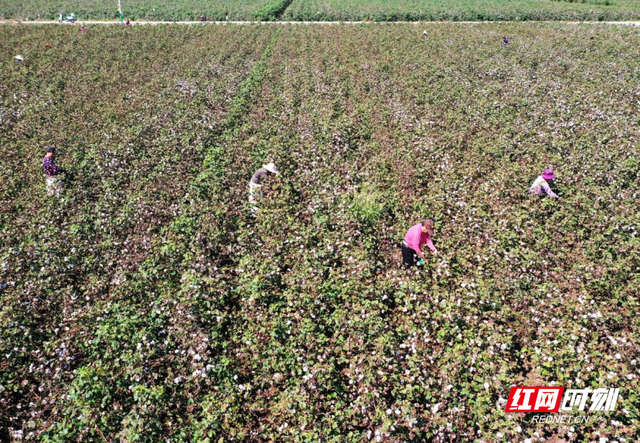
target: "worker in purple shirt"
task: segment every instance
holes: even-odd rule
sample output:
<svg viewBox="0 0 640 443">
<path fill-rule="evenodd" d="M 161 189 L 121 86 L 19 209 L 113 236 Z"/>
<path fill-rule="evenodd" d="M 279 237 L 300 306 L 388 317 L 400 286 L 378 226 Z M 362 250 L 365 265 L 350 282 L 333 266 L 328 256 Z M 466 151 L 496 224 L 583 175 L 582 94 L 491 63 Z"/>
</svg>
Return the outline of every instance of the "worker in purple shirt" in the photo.
<svg viewBox="0 0 640 443">
<path fill-rule="evenodd" d="M 67 172 L 55 164 L 54 158 L 56 151 L 53 146 L 48 146 L 46 149 L 46 154 L 43 161 L 43 167 L 46 177 L 46 182 L 49 196 L 59 197 L 63 186 L 62 180 L 57 176 L 61 173 Z"/>
<path fill-rule="evenodd" d="M 434 233 L 434 224 L 433 220 L 427 219 L 424 221 L 416 225 L 409 229 L 402 244 L 402 251 L 403 263 L 406 268 L 409 268 L 414 265 L 414 254 L 418 255 L 421 259 L 425 258 L 424 254 L 421 250 L 421 248 L 425 243 L 431 251 L 437 256 L 438 252 L 431 239 Z"/>
</svg>

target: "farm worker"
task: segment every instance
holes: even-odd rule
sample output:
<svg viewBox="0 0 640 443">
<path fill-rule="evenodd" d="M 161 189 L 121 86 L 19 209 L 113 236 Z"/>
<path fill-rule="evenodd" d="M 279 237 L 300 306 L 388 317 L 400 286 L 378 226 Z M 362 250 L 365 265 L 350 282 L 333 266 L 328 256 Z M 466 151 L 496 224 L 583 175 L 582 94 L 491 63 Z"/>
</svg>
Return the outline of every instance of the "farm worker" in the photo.
<svg viewBox="0 0 640 443">
<path fill-rule="evenodd" d="M 427 31 L 428 30 L 424 30 L 422 34 L 422 36 L 423 38 L 428 36 Z"/>
<path fill-rule="evenodd" d="M 427 219 L 421 223 L 415 225 L 409 229 L 402 244 L 402 251 L 403 263 L 406 268 L 408 268 L 414 265 L 414 254 L 418 255 L 421 259 L 425 259 L 425 255 L 421 250 L 421 248 L 425 243 L 431 251 L 437 256 L 438 252 L 431 239 L 434 233 L 434 224 L 433 220 Z"/>
<path fill-rule="evenodd" d="M 552 191 L 548 183 L 548 180 L 554 180 L 556 176 L 555 175 L 552 169 L 546 169 L 541 176 L 540 176 L 534 181 L 529 190 L 529 193 L 532 194 L 541 195 L 546 194 L 553 198 L 559 198 L 559 196 Z"/>
<path fill-rule="evenodd" d="M 502 45 L 505 46 L 509 44 L 509 41 L 507 37 L 505 35 L 503 38 Z"/>
<path fill-rule="evenodd" d="M 127 19 L 125 25 L 128 26 L 130 25 L 130 23 L 129 19 Z"/>
<path fill-rule="evenodd" d="M 82 24 L 80 29 L 79 31 L 81 32 L 85 32 L 86 30 L 84 24 Z"/>
<path fill-rule="evenodd" d="M 16 64 L 19 64 L 23 62 L 24 60 L 23 56 L 21 55 L 17 55 L 16 57 L 15 55 L 15 60 Z"/>
<path fill-rule="evenodd" d="M 272 174 L 276 175 L 280 173 L 273 162 L 264 165 L 259 169 L 255 172 L 250 181 L 249 186 L 249 201 L 252 205 L 256 203 L 256 198 L 257 194 L 259 194 L 263 179 Z"/>
<path fill-rule="evenodd" d="M 62 180 L 58 176 L 60 173 L 67 172 L 63 169 L 58 167 L 53 160 L 56 151 L 53 146 L 48 146 L 46 150 L 46 154 L 43 161 L 43 167 L 46 177 L 46 182 L 49 196 L 59 197 L 63 186 Z"/>
</svg>

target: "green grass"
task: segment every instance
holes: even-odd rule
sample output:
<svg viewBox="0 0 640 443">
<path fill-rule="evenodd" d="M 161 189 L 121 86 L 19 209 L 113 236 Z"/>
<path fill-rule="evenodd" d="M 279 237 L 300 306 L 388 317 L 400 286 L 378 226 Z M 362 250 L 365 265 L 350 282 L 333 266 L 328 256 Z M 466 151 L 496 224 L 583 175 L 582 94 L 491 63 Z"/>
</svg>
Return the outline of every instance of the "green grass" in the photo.
<svg viewBox="0 0 640 443">
<path fill-rule="evenodd" d="M 132 20 L 195 20 L 204 15 L 209 20 L 273 20 L 290 2 L 281 0 L 137 0 L 133 1 L 123 0 L 122 7 L 125 18 Z M 20 18 L 33 20 L 42 19 L 57 19 L 61 11 L 76 13 L 79 20 L 86 19 L 113 19 L 118 18 L 117 1 L 89 0 L 56 1 L 44 0 L 32 0 L 28 2 L 16 2 L 12 0 L 0 0 L 0 17 L 9 18 Z"/>
<path fill-rule="evenodd" d="M 640 16 L 640 2 L 636 0 L 579 0 L 575 1 L 557 0 L 332 0 L 137 0 L 123 0 L 123 9 L 126 17 L 133 20 L 195 20 L 203 15 L 210 20 L 275 20 L 281 17 L 285 20 L 337 21 L 352 20 L 396 21 L 437 20 L 492 20 L 637 20 Z M 26 1 L 0 0 L 0 18 L 45 19 L 56 19 L 61 11 L 75 12 L 79 19 L 113 19 L 117 17 L 117 1 L 73 0 L 69 1 L 35 0 Z"/>
<path fill-rule="evenodd" d="M 0 143 L 4 170 L 0 199 L 0 440 L 47 441 L 364 441 L 462 441 L 635 440 L 640 416 L 638 364 L 640 360 L 638 176 L 640 47 L 636 28 L 553 24 L 393 25 L 383 26 L 88 27 L 86 34 L 68 26 L 0 27 Z M 620 398 L 615 412 L 598 414 L 581 426 L 535 424 L 527 414 L 506 414 L 502 403 L 512 386 L 553 384 L 573 388 L 620 387 Z M 408 228 L 426 217 L 434 219 L 438 256 L 428 255 L 423 270 L 409 274 L 401 269 L 399 243 Z M 73 171 L 60 200 L 47 198 L 41 162 L 47 144 L 59 147 L 58 163 Z M 255 217 L 247 204 L 249 178 L 268 159 L 275 161 L 282 175 L 265 183 Z M 548 166 L 556 170 L 561 201 L 525 196 L 526 187 Z M 16 52 L 26 57 L 23 65 L 12 62 Z M 511 36 L 510 46 L 500 46 L 503 35 Z"/>
</svg>

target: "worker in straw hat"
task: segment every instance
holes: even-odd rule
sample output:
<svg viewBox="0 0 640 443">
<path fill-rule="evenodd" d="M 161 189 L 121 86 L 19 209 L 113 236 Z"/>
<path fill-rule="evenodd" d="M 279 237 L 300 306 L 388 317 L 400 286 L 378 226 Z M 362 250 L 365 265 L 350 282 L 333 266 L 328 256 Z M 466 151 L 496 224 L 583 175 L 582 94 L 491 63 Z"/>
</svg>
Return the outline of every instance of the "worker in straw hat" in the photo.
<svg viewBox="0 0 640 443">
<path fill-rule="evenodd" d="M 427 219 L 409 229 L 402 244 L 402 251 L 403 263 L 406 268 L 409 268 L 413 266 L 415 261 L 414 257 L 415 255 L 419 256 L 421 260 L 426 258 L 421 249 L 422 246 L 426 244 L 429 249 L 437 256 L 438 252 L 433 243 L 431 238 L 434 234 L 434 220 Z"/>
<path fill-rule="evenodd" d="M 552 169 L 546 169 L 541 176 L 537 177 L 531 186 L 529 190 L 529 194 L 544 195 L 544 194 L 548 195 L 553 198 L 559 198 L 559 196 L 552 191 L 548 181 L 553 181 L 556 177 Z"/>
<path fill-rule="evenodd" d="M 270 175 L 276 175 L 280 173 L 273 162 L 264 165 L 259 169 L 255 172 L 250 181 L 249 186 L 249 201 L 252 205 L 256 203 L 256 198 L 259 194 L 262 183 L 263 180 Z"/>
</svg>

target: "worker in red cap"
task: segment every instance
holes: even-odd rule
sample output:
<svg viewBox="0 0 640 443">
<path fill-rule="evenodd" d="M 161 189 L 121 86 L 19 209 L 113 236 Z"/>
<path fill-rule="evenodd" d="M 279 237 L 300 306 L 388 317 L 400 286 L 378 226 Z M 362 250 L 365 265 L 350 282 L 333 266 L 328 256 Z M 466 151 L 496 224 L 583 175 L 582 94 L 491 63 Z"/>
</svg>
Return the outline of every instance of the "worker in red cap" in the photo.
<svg viewBox="0 0 640 443">
<path fill-rule="evenodd" d="M 415 225 L 409 229 L 402 244 L 402 251 L 403 263 L 406 268 L 409 268 L 413 266 L 415 262 L 415 255 L 419 256 L 421 259 L 425 259 L 425 256 L 421 249 L 424 244 L 437 256 L 438 252 L 431 239 L 434 234 L 434 224 L 433 220 L 427 219 L 421 223 Z"/>
</svg>

